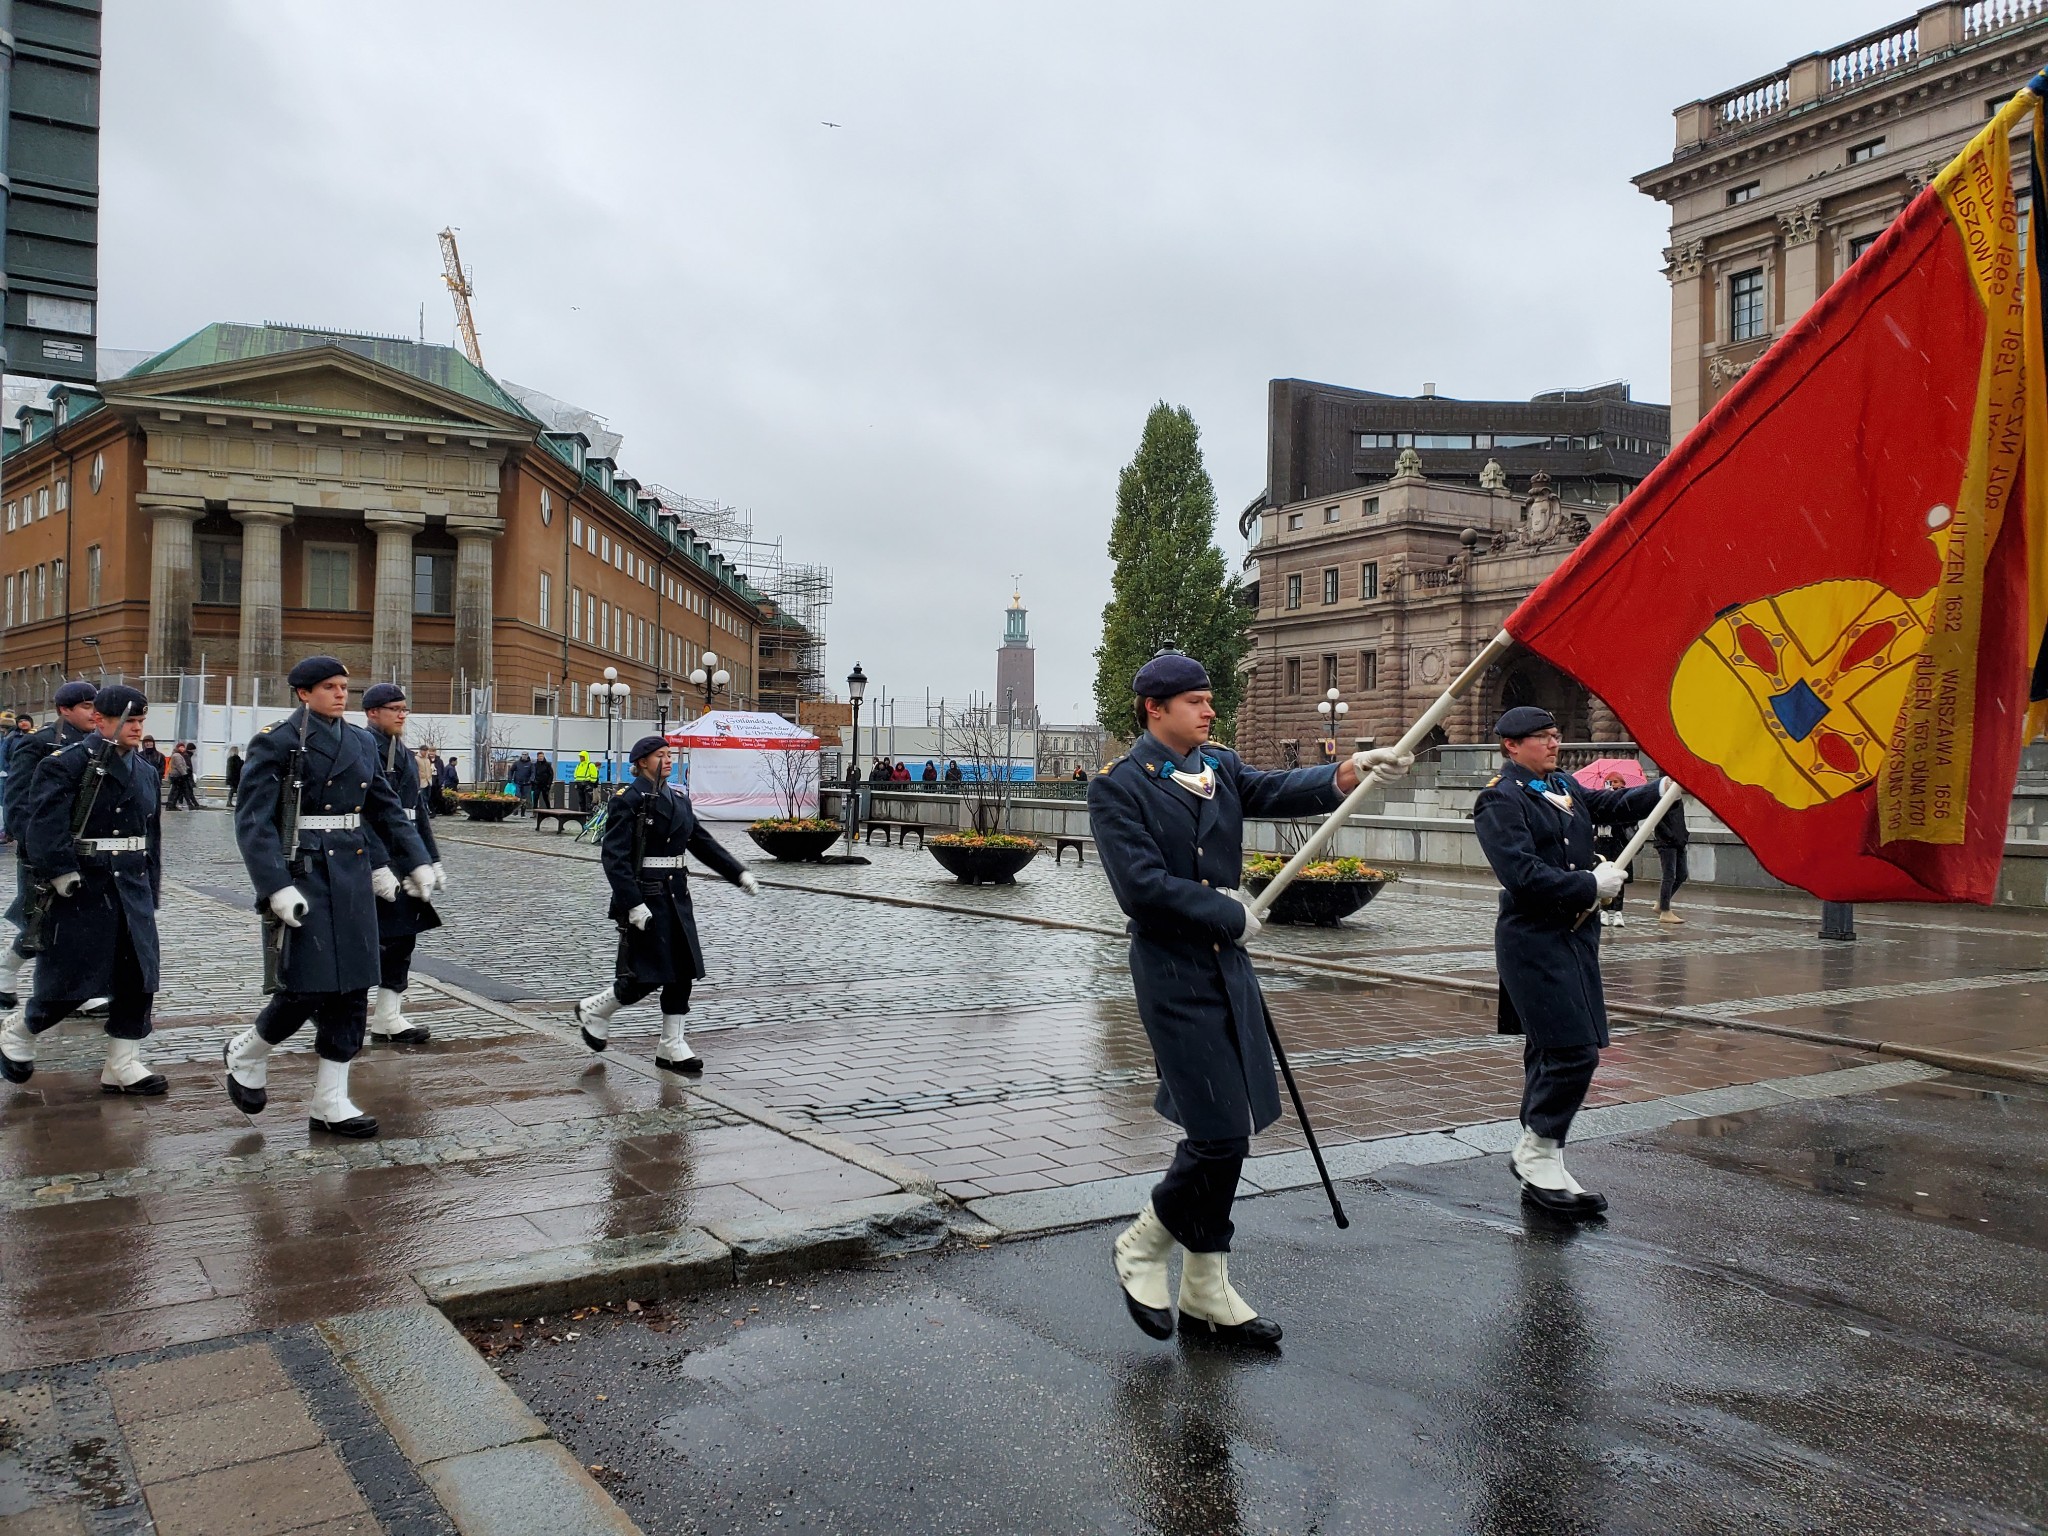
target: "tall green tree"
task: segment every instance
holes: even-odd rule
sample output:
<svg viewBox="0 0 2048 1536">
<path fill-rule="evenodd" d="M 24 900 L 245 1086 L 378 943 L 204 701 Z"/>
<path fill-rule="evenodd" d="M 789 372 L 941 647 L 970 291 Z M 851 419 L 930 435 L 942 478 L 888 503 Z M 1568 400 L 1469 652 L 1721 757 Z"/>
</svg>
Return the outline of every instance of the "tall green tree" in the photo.
<svg viewBox="0 0 2048 1536">
<path fill-rule="evenodd" d="M 1132 732 L 1131 680 L 1140 666 L 1169 642 L 1201 662 L 1212 680 L 1220 739 L 1229 739 L 1241 690 L 1238 666 L 1249 650 L 1249 613 L 1240 600 L 1240 579 L 1230 572 L 1214 535 L 1216 496 L 1201 455 L 1198 428 L 1188 409 L 1160 402 L 1149 413 L 1135 457 L 1120 473 L 1109 551 L 1113 561 L 1112 596 L 1103 613 L 1103 639 L 1096 652 L 1095 700 L 1100 724 L 1120 737 Z"/>
</svg>

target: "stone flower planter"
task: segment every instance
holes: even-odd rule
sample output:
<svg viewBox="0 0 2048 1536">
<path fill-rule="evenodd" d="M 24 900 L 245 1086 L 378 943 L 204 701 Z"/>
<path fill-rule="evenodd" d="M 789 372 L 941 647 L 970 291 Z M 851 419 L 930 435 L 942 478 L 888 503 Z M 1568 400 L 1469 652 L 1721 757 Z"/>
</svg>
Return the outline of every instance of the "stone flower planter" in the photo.
<svg viewBox="0 0 2048 1536">
<path fill-rule="evenodd" d="M 1373 900 L 1396 876 L 1372 867 L 1355 858 L 1347 857 L 1308 864 L 1299 876 L 1288 885 L 1266 919 L 1273 923 L 1332 927 Z M 1254 896 L 1263 892 L 1285 862 L 1271 855 L 1247 861 L 1243 887 Z"/>
<path fill-rule="evenodd" d="M 781 827 L 764 824 L 748 826 L 748 836 L 761 848 L 778 861 L 801 862 L 815 861 L 843 835 L 843 827 L 836 824 L 823 827 Z"/>
<path fill-rule="evenodd" d="M 519 809 L 519 802 L 516 797 L 498 796 L 463 795 L 455 797 L 456 803 L 467 818 L 479 822 L 502 822 Z"/>
<path fill-rule="evenodd" d="M 1014 883 L 1015 877 L 1040 851 L 1037 844 L 1027 839 L 1013 838 L 995 844 L 961 841 L 955 834 L 932 839 L 928 847 L 932 856 L 960 882 L 973 885 Z"/>
</svg>

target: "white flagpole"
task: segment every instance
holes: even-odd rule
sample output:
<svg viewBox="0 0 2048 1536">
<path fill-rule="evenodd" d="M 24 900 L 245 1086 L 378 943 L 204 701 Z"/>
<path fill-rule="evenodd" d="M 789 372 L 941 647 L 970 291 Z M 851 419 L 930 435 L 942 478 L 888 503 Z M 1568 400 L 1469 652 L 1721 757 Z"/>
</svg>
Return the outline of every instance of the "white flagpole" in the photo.
<svg viewBox="0 0 2048 1536">
<path fill-rule="evenodd" d="M 1362 777 L 1358 785 L 1304 843 L 1266 887 L 1250 902 L 1250 910 L 1262 921 L 1278 897 L 1304 866 L 1312 861 L 1380 780 L 1377 768 Z M 1489 665 L 1513 646 L 1513 639 L 1504 629 L 1479 651 L 1442 694 L 1394 745 L 1397 753 L 1414 753 L 1460 699 L 1477 683 Z"/>
<path fill-rule="evenodd" d="M 1626 872 L 1668 811 L 1684 795 L 1681 786 L 1667 775 L 1659 800 L 1641 822 L 1633 836 L 1613 861 Z M 1595 906 L 1584 911 L 1574 923 L 1574 930 L 1600 906 L 1596 900 Z"/>
</svg>

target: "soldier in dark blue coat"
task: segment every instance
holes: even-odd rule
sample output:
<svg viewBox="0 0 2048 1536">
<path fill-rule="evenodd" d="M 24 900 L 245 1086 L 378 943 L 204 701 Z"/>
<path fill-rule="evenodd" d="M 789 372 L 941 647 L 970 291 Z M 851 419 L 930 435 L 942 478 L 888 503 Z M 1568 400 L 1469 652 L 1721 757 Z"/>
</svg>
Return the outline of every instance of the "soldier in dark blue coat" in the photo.
<svg viewBox="0 0 2048 1536">
<path fill-rule="evenodd" d="M 759 893 L 756 878 L 699 823 L 686 793 L 668 781 L 673 754 L 663 737 L 651 735 L 636 741 L 629 754 L 635 777 L 607 806 L 601 863 L 612 893 L 608 916 L 617 923 L 620 936 L 613 984 L 576 1004 L 575 1017 L 587 1047 L 601 1053 L 608 1046 L 608 1022 L 618 1010 L 659 990 L 662 1024 L 656 1066 L 676 1073 L 701 1073 L 704 1064 L 687 1043 L 685 1026 L 692 983 L 706 974 L 688 886 L 685 854 L 690 854 L 750 895 Z"/>
<path fill-rule="evenodd" d="M 1478 841 L 1502 886 L 1495 944 L 1500 984 L 1498 1031 L 1524 1035 L 1525 1088 L 1519 1117 L 1524 1128 L 1510 1161 L 1527 1203 L 1571 1218 L 1597 1216 L 1606 1209 L 1605 1197 L 1585 1191 L 1564 1167 L 1562 1147 L 1609 1038 L 1599 967 L 1601 923 L 1586 916 L 1622 890 L 1622 868 L 1601 858 L 1595 847 L 1595 822 L 1637 822 L 1655 807 L 1661 790 L 1655 783 L 1621 790 L 1588 790 L 1557 768 L 1561 732 L 1549 711 L 1520 705 L 1501 716 L 1496 728 L 1507 764 L 1481 792 L 1473 810 Z"/>
<path fill-rule="evenodd" d="M 230 1041 L 224 1051 L 229 1097 L 244 1113 L 259 1113 L 267 1104 L 267 1056 L 311 1019 L 315 1024 L 316 1082 L 309 1120 L 312 1129 L 352 1137 L 373 1136 L 378 1125 L 348 1098 L 349 1065 L 364 1043 L 367 992 L 379 979 L 378 897 L 400 889 L 424 901 L 436 885 L 431 863 L 413 824 L 380 772 L 370 733 L 343 720 L 348 697 L 347 670 L 333 657 L 317 656 L 301 661 L 288 675 L 301 709 L 257 733 L 249 745 L 236 812 L 236 836 L 262 910 L 285 926 L 278 987 L 252 1026 Z M 285 845 L 283 809 L 294 791 L 293 757 L 303 741 L 305 754 L 297 770 L 297 860 Z M 402 881 L 392 873 L 392 862 L 408 871 Z"/>
<path fill-rule="evenodd" d="M 402 1009 L 418 935 L 442 925 L 433 902 L 420 900 L 396 887 L 378 904 L 380 978 L 369 1013 L 368 1038 L 371 1043 L 418 1044 L 430 1040 L 429 1026 L 405 1018 Z M 431 863 L 437 892 L 446 888 L 447 881 L 421 790 L 416 757 L 402 739 L 410 709 L 404 691 L 396 683 L 372 684 L 362 697 L 378 769 L 410 818 Z M 400 882 L 405 871 L 394 856 L 386 860 L 393 880 Z"/>
<path fill-rule="evenodd" d="M 138 690 L 117 684 L 98 691 L 95 704 L 95 732 L 41 759 L 16 822 L 27 864 L 53 891 L 30 1000 L 0 1023 L 0 1073 L 13 1083 L 26 1082 L 34 1069 L 35 1039 L 94 997 L 108 997 L 106 1061 L 100 1077 L 104 1093 L 160 1096 L 168 1084 L 141 1056 L 140 1044 L 152 1031 L 151 1011 L 160 976 L 156 916 L 161 884 L 160 816 L 155 772 L 136 755 L 148 702 Z"/>
<path fill-rule="evenodd" d="M 1177 1244 L 1185 1253 L 1178 1299 L 1182 1333 L 1270 1346 L 1281 1337 L 1278 1324 L 1257 1314 L 1229 1284 L 1226 1257 L 1234 1230 L 1230 1213 L 1250 1136 L 1280 1118 L 1280 1101 L 1257 978 L 1243 947 L 1260 929 L 1241 890 L 1244 817 L 1292 817 L 1331 812 L 1372 766 L 1397 775 L 1409 762 L 1389 749 L 1363 752 L 1340 764 L 1275 773 L 1249 768 L 1230 750 L 1207 744 L 1213 719 L 1209 679 L 1199 662 L 1169 649 L 1150 660 L 1134 678 L 1136 743 L 1127 755 L 1089 783 L 1090 825 L 1108 881 L 1129 922 L 1131 967 L 1138 1008 L 1161 1079 L 1154 1108 L 1184 1131 L 1170 1167 L 1134 1223 L 1115 1241 L 1115 1264 L 1132 1317 L 1147 1334 L 1164 1338 L 1175 1328 L 1168 1300 L 1168 1262 Z"/>
<path fill-rule="evenodd" d="M 63 683 L 54 695 L 58 719 L 12 744 L 4 786 L 4 799 L 0 801 L 10 835 L 16 840 L 16 893 L 4 916 L 17 929 L 16 937 L 0 950 L 0 1008 L 10 1009 L 18 1005 L 18 975 L 30 957 L 20 942 L 30 871 L 22 839 L 29 792 L 38 764 L 61 748 L 91 736 L 95 729 L 95 686 L 79 680 Z"/>
</svg>

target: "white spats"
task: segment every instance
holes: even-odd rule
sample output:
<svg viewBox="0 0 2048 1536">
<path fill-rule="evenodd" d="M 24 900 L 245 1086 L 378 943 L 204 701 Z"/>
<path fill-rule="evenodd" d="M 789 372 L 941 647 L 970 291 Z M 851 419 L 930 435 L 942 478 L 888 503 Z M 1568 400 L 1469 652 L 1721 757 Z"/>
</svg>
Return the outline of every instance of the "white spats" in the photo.
<svg viewBox="0 0 2048 1536">
<path fill-rule="evenodd" d="M 1253 1321 L 1259 1315 L 1232 1287 L 1228 1278 L 1226 1254 L 1188 1252 L 1183 1262 L 1178 1304 L 1184 1321 L 1194 1319 L 1212 1323 L 1222 1328 L 1238 1328 Z"/>
<path fill-rule="evenodd" d="M 608 1043 L 608 1022 L 621 1005 L 612 986 L 579 1001 L 575 1008 L 575 1017 L 586 1046 L 594 1052 L 604 1052 Z"/>
<path fill-rule="evenodd" d="M 1168 1262 L 1176 1244 L 1148 1201 L 1132 1224 L 1114 1242 L 1115 1268 L 1122 1287 L 1137 1305 L 1153 1312 L 1165 1312 L 1171 1305 Z"/>
<path fill-rule="evenodd" d="M 361 1138 L 375 1135 L 378 1122 L 365 1114 L 351 1101 L 348 1091 L 350 1064 L 319 1057 L 316 1072 L 315 1089 L 309 1113 L 311 1128 L 347 1137 Z"/>
<path fill-rule="evenodd" d="M 0 1073 L 8 1082 L 26 1083 L 33 1074 L 36 1052 L 36 1038 L 26 1027 L 24 1010 L 16 1008 L 5 1015 L 4 1020 L 0 1020 Z"/>
<path fill-rule="evenodd" d="M 167 1079 L 152 1070 L 142 1055 L 140 1041 L 110 1037 L 107 1042 L 106 1059 L 101 1074 L 101 1084 L 104 1092 L 143 1096 L 154 1096 L 164 1093 L 168 1086 Z"/>
<path fill-rule="evenodd" d="M 692 1073 L 701 1071 L 703 1063 L 687 1042 L 684 1015 L 664 1015 L 662 1019 L 660 1044 L 656 1056 L 656 1066 L 670 1071 Z"/>
<path fill-rule="evenodd" d="M 13 943 L 9 942 L 0 948 L 0 992 L 14 993 L 22 970 L 28 962 L 28 958 L 17 951 Z"/>
<path fill-rule="evenodd" d="M 251 1026 L 229 1041 L 226 1053 L 226 1066 L 230 1077 L 242 1087 L 260 1093 L 266 1089 L 268 1058 L 272 1048 Z"/>
<path fill-rule="evenodd" d="M 1569 1194 L 1580 1193 L 1564 1169 L 1560 1143 L 1553 1139 L 1539 1136 L 1525 1129 L 1511 1153 L 1514 1170 L 1519 1181 L 1538 1189 Z"/>
<path fill-rule="evenodd" d="M 390 1044 L 424 1044 L 431 1036 L 427 1026 L 405 1016 L 402 1012 L 406 993 L 382 987 L 373 990 L 368 1029 L 373 1041 Z"/>
</svg>

